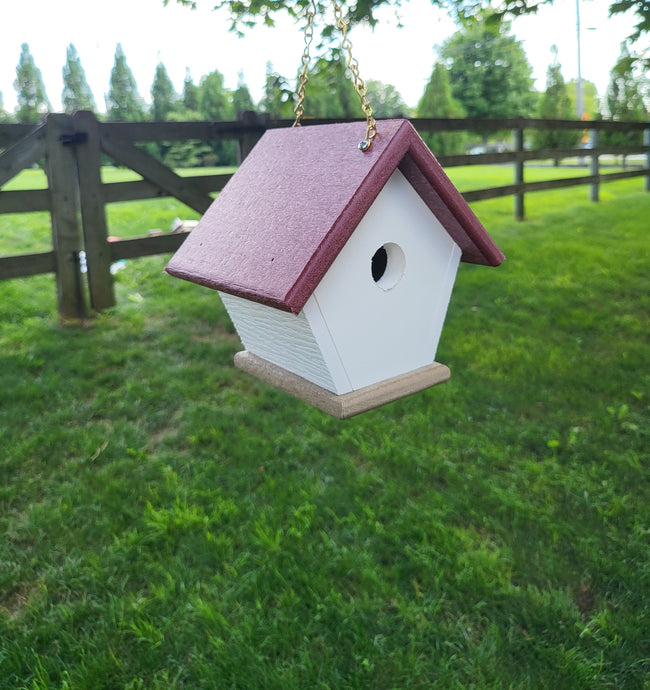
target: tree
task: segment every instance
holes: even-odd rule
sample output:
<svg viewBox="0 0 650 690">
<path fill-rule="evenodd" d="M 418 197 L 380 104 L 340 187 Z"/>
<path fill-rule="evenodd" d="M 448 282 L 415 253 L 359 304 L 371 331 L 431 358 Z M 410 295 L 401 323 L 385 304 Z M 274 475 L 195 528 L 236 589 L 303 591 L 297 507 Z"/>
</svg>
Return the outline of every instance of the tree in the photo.
<svg viewBox="0 0 650 690">
<path fill-rule="evenodd" d="M 64 111 L 70 113 L 76 110 L 96 110 L 96 104 L 91 90 L 87 82 L 84 70 L 81 64 L 80 58 L 74 45 L 72 43 L 67 47 L 66 56 L 66 63 L 62 71 L 64 87 L 62 94 L 62 100 Z"/>
<path fill-rule="evenodd" d="M 198 112 L 199 106 L 199 95 L 198 87 L 194 84 L 190 74 L 189 68 L 187 68 L 183 88 L 182 100 L 183 106 L 187 111 L 194 112 Z"/>
<path fill-rule="evenodd" d="M 598 94 L 596 85 L 590 81 L 581 79 L 583 112 L 580 116 L 589 119 L 597 119 L 600 115 L 600 109 L 598 101 Z M 577 80 L 573 79 L 566 83 L 567 91 L 571 104 L 571 112 L 577 117 Z"/>
<path fill-rule="evenodd" d="M 198 167 L 206 165 L 213 165 L 216 161 L 215 154 L 209 143 L 201 140 L 180 140 L 171 142 L 166 147 L 161 157 L 166 165 L 173 168 L 182 167 Z M 197 111 L 182 110 L 174 111 L 169 114 L 169 121 L 198 121 L 204 119 Z"/>
<path fill-rule="evenodd" d="M 373 109 L 373 113 L 376 118 L 386 118 L 403 117 L 409 115 L 409 108 L 404 102 L 402 97 L 394 85 L 390 84 L 386 84 L 380 81 L 370 79 L 365 82 L 367 89 L 367 96 Z"/>
<path fill-rule="evenodd" d="M 0 123 L 4 123 L 9 122 L 10 118 L 9 114 L 4 110 L 4 104 L 2 92 L 0 92 Z"/>
<path fill-rule="evenodd" d="M 625 41 L 621 46 L 620 53 L 616 63 L 610 72 L 610 80 L 607 90 L 605 101 L 608 117 L 615 120 L 642 120 L 648 118 L 648 101 L 650 101 L 650 81 L 647 75 L 638 71 L 635 67 L 635 58 L 630 52 L 628 45 Z"/>
<path fill-rule="evenodd" d="M 144 119 L 144 103 L 138 92 L 134 76 L 127 64 L 126 58 L 120 43 L 118 42 L 115 53 L 115 60 L 110 79 L 110 87 L 106 102 L 108 119 L 112 121 L 135 121 Z"/>
<path fill-rule="evenodd" d="M 178 100 L 178 95 L 175 90 L 166 69 L 160 60 L 157 65 L 154 78 L 150 92 L 152 97 L 151 116 L 154 121 L 163 121 L 167 120 L 169 115 L 176 107 Z"/>
<path fill-rule="evenodd" d="M 271 3 L 266 0 L 216 0 L 177 0 L 179 4 L 194 8 L 199 4 L 213 3 L 215 9 L 225 8 L 231 18 L 231 29 L 241 34 L 244 29 L 255 25 L 259 19 L 267 26 L 274 26 L 276 13 L 286 12 L 294 18 L 304 15 L 306 8 L 311 4 L 311 0 L 275 0 Z M 650 32 L 650 0 L 614 0 L 610 6 L 610 15 L 621 13 L 634 12 L 639 20 L 630 38 L 633 42 L 643 34 Z M 460 21 L 471 20 L 479 16 L 485 7 L 485 0 L 431 0 L 432 4 L 440 7 Z M 399 7 L 401 0 L 358 0 L 348 11 L 352 25 L 362 22 L 366 22 L 373 26 L 377 23 L 376 13 L 379 8 L 385 5 Z M 544 4 L 552 4 L 553 0 L 501 0 L 496 18 L 505 18 L 534 13 Z M 325 0 L 318 0 L 316 4 L 317 14 L 323 15 L 330 10 L 330 3 Z M 174 0 L 163 0 L 165 6 Z M 331 26 L 328 32 L 323 32 L 324 36 L 331 33 Z M 645 62 L 650 62 L 648 57 Z"/>
<path fill-rule="evenodd" d="M 638 21 L 634 28 L 633 33 L 627 38 L 632 42 L 636 41 L 644 34 L 650 32 L 650 2 L 647 0 L 616 0 L 610 5 L 609 12 L 610 16 L 626 13 L 631 10 L 637 15 Z M 650 68 L 650 58 L 646 58 L 641 62 L 646 65 L 646 69 Z"/>
<path fill-rule="evenodd" d="M 216 70 L 202 77 L 199 85 L 198 102 L 198 109 L 205 119 L 219 121 L 228 120 L 232 114 L 232 109 L 230 95 L 224 86 L 224 77 L 222 73 Z"/>
<path fill-rule="evenodd" d="M 255 106 L 249 90 L 244 81 L 244 75 L 242 71 L 239 71 L 238 76 L 238 84 L 237 88 L 232 95 L 232 101 L 233 109 L 235 114 L 246 111 L 251 111 L 255 110 Z"/>
<path fill-rule="evenodd" d="M 203 119 L 217 121 L 225 121 L 233 119 L 234 115 L 231 94 L 224 86 L 224 76 L 216 70 L 201 78 L 198 90 L 198 108 Z M 237 153 L 235 141 L 215 141 L 210 144 L 214 154 L 213 164 L 226 165 L 235 165 L 237 161 Z"/>
<path fill-rule="evenodd" d="M 428 118 L 464 118 L 465 112 L 461 103 L 452 96 L 451 86 L 448 70 L 441 62 L 437 62 L 434 67 L 430 79 L 418 104 L 416 110 L 417 117 Z M 422 138 L 436 155 L 447 155 L 461 152 L 465 137 L 462 132 L 422 132 Z"/>
<path fill-rule="evenodd" d="M 312 70 L 308 74 L 309 80 L 306 86 L 305 105 L 306 116 L 325 118 L 346 118 L 362 116 L 362 112 L 359 97 L 355 92 L 353 83 L 348 74 L 345 59 L 336 51 L 331 61 L 324 58 L 317 59 Z"/>
<path fill-rule="evenodd" d="M 266 77 L 265 81 L 264 94 L 260 105 L 265 113 L 274 119 L 293 118 L 293 104 L 294 91 L 290 87 L 286 78 L 275 71 L 271 62 L 266 62 Z"/>
<path fill-rule="evenodd" d="M 521 44 L 510 33 L 510 24 L 496 19 L 493 13 L 485 12 L 476 21 L 468 23 L 442 44 L 440 55 L 448 69 L 453 96 L 461 103 L 468 117 L 481 118 L 504 118 L 530 115 L 534 102 L 532 87 L 532 70 Z"/>
<path fill-rule="evenodd" d="M 638 121 L 647 120 L 650 114 L 648 106 L 650 99 L 650 81 L 644 72 L 639 72 L 635 65 L 635 58 L 630 52 L 628 45 L 624 41 L 621 45 L 620 55 L 610 73 L 610 79 L 605 98 L 605 108 L 608 119 Z M 601 143 L 614 146 L 636 145 L 640 143 L 641 132 L 604 131 Z M 625 156 L 623 156 L 623 165 L 625 165 Z"/>
<path fill-rule="evenodd" d="M 38 123 L 44 115 L 52 109 L 47 97 L 40 70 L 36 66 L 27 43 L 23 43 L 21 47 L 21 54 L 16 70 L 17 77 L 14 84 L 17 94 L 18 109 L 16 115 L 17 120 L 22 123 Z"/>
<path fill-rule="evenodd" d="M 538 116 L 543 119 L 574 119 L 575 113 L 572 109 L 572 105 L 566 84 L 561 73 L 561 66 L 558 60 L 557 48 L 553 45 L 554 60 L 547 70 L 546 89 L 538 104 Z M 569 148 L 575 146 L 578 135 L 574 130 L 547 130 L 537 129 L 534 133 L 534 148 Z M 555 160 L 555 165 L 559 165 L 560 159 L 558 156 Z"/>
</svg>

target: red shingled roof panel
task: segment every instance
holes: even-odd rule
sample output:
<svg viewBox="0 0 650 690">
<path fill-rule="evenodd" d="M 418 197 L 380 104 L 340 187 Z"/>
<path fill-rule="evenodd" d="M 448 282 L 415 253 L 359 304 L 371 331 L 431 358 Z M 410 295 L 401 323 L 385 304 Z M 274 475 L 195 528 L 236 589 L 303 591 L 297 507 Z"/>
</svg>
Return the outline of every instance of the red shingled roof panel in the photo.
<svg viewBox="0 0 650 690">
<path fill-rule="evenodd" d="M 166 270 L 172 275 L 285 310 L 299 312 L 393 172 L 398 166 L 463 250 L 463 260 L 497 266 L 504 258 L 408 121 L 389 120 L 378 122 L 378 133 L 369 152 L 361 152 L 356 145 L 365 135 L 365 122 L 268 130 L 169 263 Z"/>
</svg>

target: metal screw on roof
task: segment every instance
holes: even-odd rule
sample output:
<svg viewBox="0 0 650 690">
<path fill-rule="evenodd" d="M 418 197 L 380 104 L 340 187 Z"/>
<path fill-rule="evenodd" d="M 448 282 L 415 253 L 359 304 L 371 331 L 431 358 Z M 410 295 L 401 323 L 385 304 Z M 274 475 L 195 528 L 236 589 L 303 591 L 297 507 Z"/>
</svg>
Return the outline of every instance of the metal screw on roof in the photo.
<svg viewBox="0 0 650 690">
<path fill-rule="evenodd" d="M 359 141 L 358 147 L 361 151 L 365 152 L 366 151 L 370 148 L 371 142 L 367 139 L 365 139 L 360 142 Z"/>
</svg>

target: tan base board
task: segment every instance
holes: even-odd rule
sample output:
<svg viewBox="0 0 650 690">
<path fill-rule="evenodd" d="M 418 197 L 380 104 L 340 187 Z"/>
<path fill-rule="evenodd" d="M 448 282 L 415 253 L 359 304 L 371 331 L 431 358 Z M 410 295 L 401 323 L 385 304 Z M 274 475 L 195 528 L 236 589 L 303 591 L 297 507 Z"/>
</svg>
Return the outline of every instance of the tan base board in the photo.
<svg viewBox="0 0 650 690">
<path fill-rule="evenodd" d="M 446 381 L 451 377 L 449 367 L 435 362 L 429 365 L 405 374 L 380 382 L 359 390 L 340 395 L 331 392 L 309 381 L 247 351 L 237 352 L 234 358 L 235 366 L 250 374 L 339 419 L 345 419 Z"/>
</svg>

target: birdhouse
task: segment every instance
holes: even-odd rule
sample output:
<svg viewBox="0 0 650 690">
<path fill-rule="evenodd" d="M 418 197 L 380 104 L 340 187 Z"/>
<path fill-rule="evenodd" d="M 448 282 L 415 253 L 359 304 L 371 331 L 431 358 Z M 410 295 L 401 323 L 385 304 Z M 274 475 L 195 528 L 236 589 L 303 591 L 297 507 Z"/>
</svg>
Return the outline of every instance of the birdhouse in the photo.
<svg viewBox="0 0 650 690">
<path fill-rule="evenodd" d="M 351 123 L 268 130 L 165 268 L 172 275 L 218 290 L 246 350 L 235 355 L 235 365 L 335 416 L 345 418 L 449 379 L 449 368 L 434 361 L 459 261 L 496 266 L 504 257 L 409 122 L 404 120 L 381 121 L 370 151 L 357 148 L 366 124 Z"/>
</svg>

